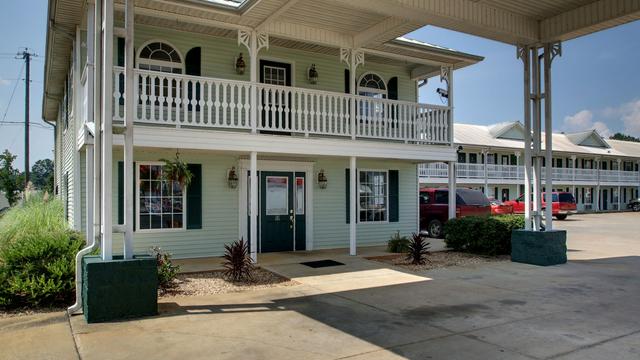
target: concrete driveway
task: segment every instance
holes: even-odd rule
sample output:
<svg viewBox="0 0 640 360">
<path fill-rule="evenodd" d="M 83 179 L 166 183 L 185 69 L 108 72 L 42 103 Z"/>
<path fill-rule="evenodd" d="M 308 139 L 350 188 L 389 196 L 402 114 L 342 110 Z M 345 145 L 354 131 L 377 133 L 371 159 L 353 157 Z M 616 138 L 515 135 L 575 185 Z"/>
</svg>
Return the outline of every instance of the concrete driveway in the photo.
<svg viewBox="0 0 640 360">
<path fill-rule="evenodd" d="M 269 264 L 272 270 L 294 276 L 301 285 L 259 291 L 204 297 L 175 298 L 161 303 L 159 316 L 127 322 L 86 325 L 81 316 L 71 317 L 72 334 L 58 323 L 54 331 L 67 337 L 61 343 L 74 345 L 65 358 L 102 359 L 126 359 L 154 357 L 198 359 L 457 359 L 640 359 L 640 278 L 640 213 L 579 215 L 565 222 L 555 222 L 556 227 L 569 229 L 569 264 L 545 268 L 507 262 L 434 270 L 418 274 L 405 272 L 360 258 L 334 253 L 331 258 L 346 263 L 343 267 L 316 269 L 303 268 L 295 261 Z M 19 332 L 21 349 L 30 344 L 31 353 L 16 351 L 11 340 L 17 325 L 0 322 L 0 358 L 47 358 L 46 322 L 37 330 Z"/>
</svg>

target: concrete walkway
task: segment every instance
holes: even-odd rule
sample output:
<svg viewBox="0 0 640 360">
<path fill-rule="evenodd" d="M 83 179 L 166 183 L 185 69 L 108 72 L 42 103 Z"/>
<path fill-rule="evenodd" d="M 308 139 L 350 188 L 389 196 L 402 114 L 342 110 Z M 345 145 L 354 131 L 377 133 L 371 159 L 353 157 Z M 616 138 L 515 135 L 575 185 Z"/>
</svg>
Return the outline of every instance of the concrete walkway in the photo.
<svg viewBox="0 0 640 360">
<path fill-rule="evenodd" d="M 556 223 L 558 227 L 571 227 L 569 243 L 571 261 L 565 265 L 544 268 L 508 262 L 490 263 L 477 266 L 442 269 L 417 274 L 409 273 L 358 257 L 334 255 L 332 259 L 345 263 L 341 267 L 316 269 L 304 268 L 296 262 L 265 264 L 274 271 L 293 276 L 301 285 L 206 297 L 173 298 L 161 301 L 159 316 L 126 322 L 87 325 L 79 315 L 70 319 L 79 354 L 84 359 L 133 359 L 156 357 L 170 359 L 488 359 L 640 359 L 640 322 L 637 315 L 640 311 L 640 279 L 640 238 L 637 234 L 639 214 L 578 215 L 571 221 Z M 18 334 L 17 347 L 12 342 L 14 330 L 0 319 L 0 341 L 11 341 L 0 346 L 0 358 L 13 358 L 23 347 L 53 346 L 39 340 L 53 332 L 62 332 L 61 344 L 72 344 L 68 328 L 51 328 L 46 334 L 37 326 Z M 75 350 L 67 346 L 67 355 L 54 358 L 75 358 Z M 42 351 L 26 358 L 47 358 Z"/>
</svg>

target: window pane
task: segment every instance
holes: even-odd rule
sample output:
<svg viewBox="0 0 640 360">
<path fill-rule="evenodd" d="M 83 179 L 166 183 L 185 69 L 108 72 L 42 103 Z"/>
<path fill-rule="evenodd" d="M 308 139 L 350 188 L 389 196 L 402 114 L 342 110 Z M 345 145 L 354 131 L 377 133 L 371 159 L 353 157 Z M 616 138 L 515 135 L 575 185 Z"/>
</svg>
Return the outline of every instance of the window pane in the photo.
<svg viewBox="0 0 640 360">
<path fill-rule="evenodd" d="M 162 220 L 161 215 L 152 215 L 150 216 L 151 222 L 151 228 L 154 229 L 160 229 Z"/>
<path fill-rule="evenodd" d="M 368 222 L 369 221 L 386 221 L 387 217 L 387 203 L 388 199 L 387 188 L 387 173 L 379 171 L 359 171 L 359 200 L 360 210 L 359 215 L 360 221 Z"/>
</svg>

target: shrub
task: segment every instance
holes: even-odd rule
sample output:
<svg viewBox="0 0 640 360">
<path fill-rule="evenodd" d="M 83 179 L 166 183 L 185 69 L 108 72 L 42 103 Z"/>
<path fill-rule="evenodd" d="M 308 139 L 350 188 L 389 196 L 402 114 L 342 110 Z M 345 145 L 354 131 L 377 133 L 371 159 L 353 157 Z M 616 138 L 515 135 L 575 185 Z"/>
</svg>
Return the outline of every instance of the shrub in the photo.
<svg viewBox="0 0 640 360">
<path fill-rule="evenodd" d="M 511 250 L 511 234 L 514 229 L 520 229 L 524 228 L 524 218 L 520 215 L 504 215 L 487 218 L 483 217 L 466 217 L 449 220 L 445 225 L 445 242 L 448 247 L 458 251 L 465 251 L 478 254 L 487 255 L 495 255 L 510 254 Z"/>
<path fill-rule="evenodd" d="M 426 241 L 426 235 L 418 233 L 413 233 L 407 247 L 407 255 L 406 259 L 415 265 L 423 265 L 426 261 L 426 257 L 429 253 L 430 243 Z"/>
<path fill-rule="evenodd" d="M 157 247 L 151 247 L 151 253 L 156 259 L 157 264 L 158 286 L 161 290 L 167 289 L 173 286 L 173 281 L 176 277 L 179 271 L 180 267 L 179 265 L 173 265 L 171 258 L 171 254 L 167 252 L 164 252 L 161 248 Z"/>
<path fill-rule="evenodd" d="M 409 239 L 405 236 L 400 236 L 399 231 L 392 235 L 387 245 L 387 251 L 393 253 L 404 253 L 408 250 Z"/>
<path fill-rule="evenodd" d="M 9 210 L 0 222 L 0 305 L 8 307 L 31 305 L 32 306 L 48 306 L 66 304 L 73 298 L 75 286 L 75 255 L 81 248 L 84 242 L 80 234 L 69 229 L 65 223 L 62 203 L 58 200 L 48 200 L 40 196 L 31 196 L 26 202 Z"/>
<path fill-rule="evenodd" d="M 224 261 L 223 265 L 225 269 L 224 274 L 229 279 L 234 282 L 244 281 L 249 281 L 253 280 L 253 271 L 254 269 L 252 260 L 249 253 L 249 244 L 242 239 L 241 239 L 230 244 L 226 244 L 225 247 Z"/>
</svg>

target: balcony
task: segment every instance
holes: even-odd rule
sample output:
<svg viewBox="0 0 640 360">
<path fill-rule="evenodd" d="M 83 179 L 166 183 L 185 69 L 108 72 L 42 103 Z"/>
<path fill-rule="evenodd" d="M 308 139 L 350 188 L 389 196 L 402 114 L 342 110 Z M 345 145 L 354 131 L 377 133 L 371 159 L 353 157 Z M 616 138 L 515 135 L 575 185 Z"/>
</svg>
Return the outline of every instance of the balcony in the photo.
<svg viewBox="0 0 640 360">
<path fill-rule="evenodd" d="M 569 183 L 573 182 L 590 183 L 604 183 L 627 184 L 630 186 L 637 186 L 640 182 L 640 173 L 635 171 L 600 170 L 598 175 L 598 170 L 592 169 L 553 168 L 553 181 L 560 183 Z M 486 176 L 489 182 L 494 183 L 513 183 L 524 180 L 524 167 L 517 165 L 497 165 L 489 164 L 487 167 Z M 457 163 L 456 178 L 459 180 L 466 180 L 477 183 L 484 182 L 485 176 L 485 168 L 484 164 L 479 164 Z M 438 179 L 444 180 L 448 178 L 448 169 L 446 164 L 442 163 L 433 163 L 429 164 L 421 164 L 419 168 L 419 174 L 421 178 L 438 181 Z M 546 177 L 543 170 L 542 179 Z"/>
<path fill-rule="evenodd" d="M 326 137 L 399 142 L 403 143 L 446 146 L 451 144 L 451 111 L 449 107 L 375 98 L 286 86 L 276 86 L 249 82 L 150 71 L 135 69 L 134 97 L 138 101 L 134 122 L 138 124 L 252 132 L 310 137 Z M 124 121 L 124 68 L 114 67 L 114 122 Z M 255 123 L 250 118 L 254 108 L 257 114 Z"/>
</svg>

